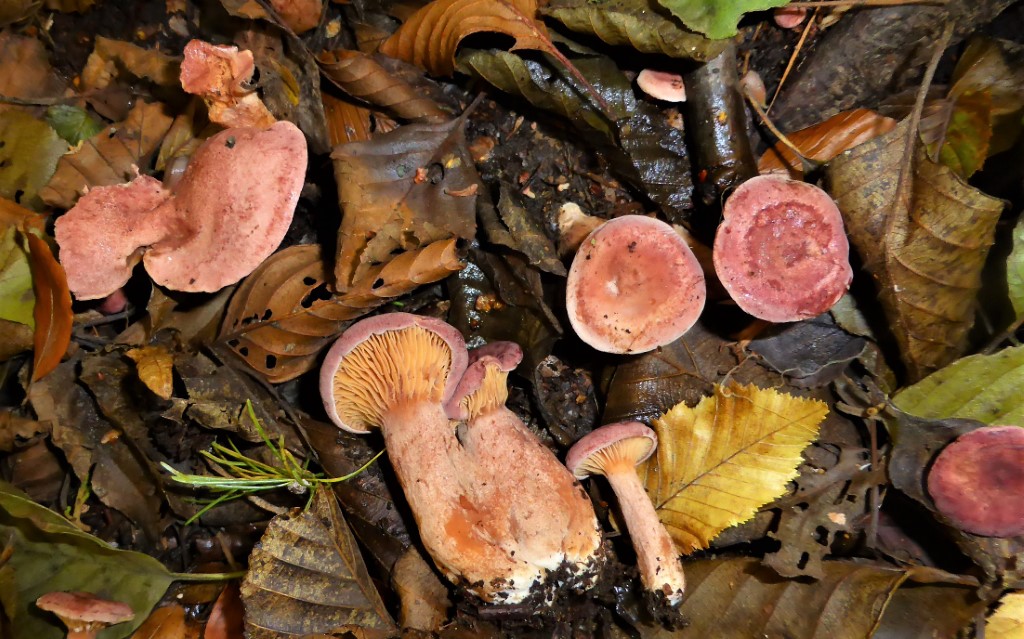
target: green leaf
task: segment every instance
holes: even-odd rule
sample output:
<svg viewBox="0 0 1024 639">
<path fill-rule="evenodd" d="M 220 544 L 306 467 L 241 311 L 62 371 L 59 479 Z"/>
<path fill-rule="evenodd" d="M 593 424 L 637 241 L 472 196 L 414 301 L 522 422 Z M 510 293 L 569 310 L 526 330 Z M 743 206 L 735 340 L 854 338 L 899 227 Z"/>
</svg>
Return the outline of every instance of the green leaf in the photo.
<svg viewBox="0 0 1024 639">
<path fill-rule="evenodd" d="M 1007 282 L 1009 297 L 1018 320 L 1024 318 L 1024 216 L 1022 216 L 1013 232 L 1013 248 L 1007 259 Z"/>
<path fill-rule="evenodd" d="M 0 238 L 0 319 L 6 320 L 34 327 L 33 311 L 35 298 L 32 287 L 32 278 L 27 253 L 17 241 L 17 231 L 12 224 Z"/>
<path fill-rule="evenodd" d="M 134 621 L 115 626 L 100 633 L 99 639 L 119 639 L 128 635 L 141 624 L 175 577 L 158 561 L 144 554 L 114 549 L 100 539 L 79 530 L 59 515 L 35 503 L 11 485 L 0 481 L 0 539 L 13 550 L 10 557 L 0 570 L 0 600 L 11 619 L 12 639 L 60 639 L 66 635 L 63 626 L 54 616 L 40 612 L 33 604 L 38 597 L 52 591 L 84 591 L 129 604 L 135 613 Z"/>
<path fill-rule="evenodd" d="M 967 179 L 981 167 L 987 157 L 992 136 L 992 99 L 989 91 L 981 90 L 938 101 L 925 111 L 921 123 L 921 135 L 929 155 L 933 160 L 950 168 L 962 178 Z"/>
<path fill-rule="evenodd" d="M 711 40 L 684 28 L 652 0 L 611 0 L 600 2 L 589 0 L 555 0 L 542 12 L 555 18 L 574 31 L 590 34 L 611 45 L 626 45 L 644 53 L 661 54 L 673 57 L 705 61 L 717 55 L 725 46 L 724 42 Z"/>
<path fill-rule="evenodd" d="M 69 105 L 55 105 L 46 110 L 46 119 L 60 137 L 73 146 L 92 137 L 102 130 L 103 124 L 92 116 L 84 109 Z"/>
<path fill-rule="evenodd" d="M 893 399 L 896 406 L 906 412 L 920 417 L 933 419 L 960 418 L 977 420 L 987 424 L 1024 424 L 1024 394 L 1020 390 L 1024 384 L 1024 345 L 1005 349 L 992 355 L 974 355 L 963 358 L 899 392 Z"/>
<path fill-rule="evenodd" d="M 0 113 L 0 196 L 14 201 L 28 208 L 39 210 L 43 205 L 37 194 L 54 173 L 58 160 L 68 150 L 68 146 L 47 123 L 36 119 L 24 111 L 9 109 Z"/>
<path fill-rule="evenodd" d="M 659 3 L 670 11 L 692 30 L 700 32 L 713 39 L 729 38 L 737 33 L 737 23 L 745 13 L 783 6 L 789 0 L 659 0 Z"/>
</svg>

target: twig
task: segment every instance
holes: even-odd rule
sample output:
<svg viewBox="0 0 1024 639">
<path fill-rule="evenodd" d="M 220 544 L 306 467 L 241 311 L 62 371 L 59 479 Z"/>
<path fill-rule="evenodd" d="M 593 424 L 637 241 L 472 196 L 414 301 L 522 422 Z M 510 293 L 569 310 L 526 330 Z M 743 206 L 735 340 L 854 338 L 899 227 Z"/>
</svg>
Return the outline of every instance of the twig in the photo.
<svg viewBox="0 0 1024 639">
<path fill-rule="evenodd" d="M 744 90 L 744 95 L 763 123 L 776 138 L 784 145 L 796 154 L 797 158 L 801 161 L 802 169 L 805 174 L 813 171 L 821 164 L 806 157 L 800 149 L 784 134 L 773 124 L 766 112 L 748 92 Z"/>
<path fill-rule="evenodd" d="M 817 8 L 807 22 L 796 45 L 772 98 L 767 107 L 766 111 L 770 111 L 784 84 L 795 63 L 810 30 L 818 13 Z"/>
</svg>

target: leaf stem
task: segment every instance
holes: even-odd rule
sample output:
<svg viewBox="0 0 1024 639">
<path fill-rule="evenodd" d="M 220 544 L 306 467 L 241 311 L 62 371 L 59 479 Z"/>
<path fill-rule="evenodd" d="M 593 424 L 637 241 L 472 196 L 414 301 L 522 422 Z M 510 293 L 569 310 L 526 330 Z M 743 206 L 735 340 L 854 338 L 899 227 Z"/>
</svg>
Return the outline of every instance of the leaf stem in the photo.
<svg viewBox="0 0 1024 639">
<path fill-rule="evenodd" d="M 195 582 L 217 582 L 226 581 L 243 577 L 247 574 L 248 570 L 242 570 L 224 573 L 182 573 L 174 572 L 170 573 L 172 578 L 176 581 Z"/>
</svg>

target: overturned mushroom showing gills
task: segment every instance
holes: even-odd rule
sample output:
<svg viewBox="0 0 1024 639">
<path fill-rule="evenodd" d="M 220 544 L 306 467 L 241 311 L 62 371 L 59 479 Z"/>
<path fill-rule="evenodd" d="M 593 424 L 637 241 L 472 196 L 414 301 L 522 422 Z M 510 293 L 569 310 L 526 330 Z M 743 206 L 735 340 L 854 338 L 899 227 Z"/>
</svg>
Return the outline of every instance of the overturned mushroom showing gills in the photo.
<svg viewBox="0 0 1024 639">
<path fill-rule="evenodd" d="M 671 226 L 654 218 L 636 215 L 627 215 L 610 220 L 596 229 L 584 240 L 571 265 L 567 280 L 566 309 L 571 325 L 582 340 L 599 351 L 611 353 L 643 353 L 676 340 L 694 325 L 704 307 L 706 296 L 704 275 L 693 252 Z"/>
<path fill-rule="evenodd" d="M 815 186 L 776 175 L 762 175 L 743 182 L 726 201 L 723 211 L 724 219 L 717 231 L 713 249 L 715 270 L 723 285 L 740 308 L 752 316 L 772 322 L 792 322 L 814 317 L 830 309 L 848 289 L 853 275 L 849 262 L 849 246 L 840 211 L 828 194 Z"/>
<path fill-rule="evenodd" d="M 962 435 L 941 451 L 929 472 L 927 480 L 928 490 L 938 510 L 958 528 L 977 535 L 999 537 L 1012 537 L 1024 534 L 1024 428 L 1017 426 L 986 426 Z"/>
<path fill-rule="evenodd" d="M 674 606 L 681 602 L 685 586 L 685 578 L 678 552 L 668 532 L 661 523 L 655 509 L 634 468 L 653 454 L 657 445 L 657 437 L 653 430 L 639 422 L 625 421 L 602 426 L 579 440 L 568 452 L 565 464 L 577 478 L 583 479 L 590 475 L 605 475 L 615 494 L 636 553 L 642 583 L 647 590 L 664 595 L 668 603 Z"/>
<path fill-rule="evenodd" d="M 37 598 L 36 606 L 57 616 L 68 629 L 67 639 L 94 639 L 100 631 L 111 625 L 129 621 L 134 618 L 134 613 L 129 605 L 119 602 L 106 600 L 85 592 L 52 592 Z"/>
</svg>

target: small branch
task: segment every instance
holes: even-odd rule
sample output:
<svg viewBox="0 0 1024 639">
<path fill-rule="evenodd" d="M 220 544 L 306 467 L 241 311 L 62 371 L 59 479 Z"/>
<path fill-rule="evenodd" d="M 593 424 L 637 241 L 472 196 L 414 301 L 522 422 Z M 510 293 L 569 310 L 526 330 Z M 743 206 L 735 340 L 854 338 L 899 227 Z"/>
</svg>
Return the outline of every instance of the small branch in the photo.
<svg viewBox="0 0 1024 639">
<path fill-rule="evenodd" d="M 245 577 L 247 570 L 240 570 L 238 571 L 223 573 L 180 573 L 174 572 L 170 573 L 172 577 L 175 581 L 195 582 L 222 582 Z"/>
<path fill-rule="evenodd" d="M 766 112 L 756 100 L 744 90 L 744 95 L 763 123 L 769 130 L 781 143 L 794 152 L 801 162 L 803 172 L 806 174 L 817 168 L 821 164 L 806 157 L 799 148 L 780 131 L 773 123 L 768 116 Z"/>
<path fill-rule="evenodd" d="M 813 14 L 807 21 L 799 39 L 789 59 L 786 67 L 783 73 L 770 102 L 767 107 L 766 111 L 770 110 L 787 79 L 805 42 L 811 28 L 814 23 L 818 13 L 817 8 Z"/>
</svg>

